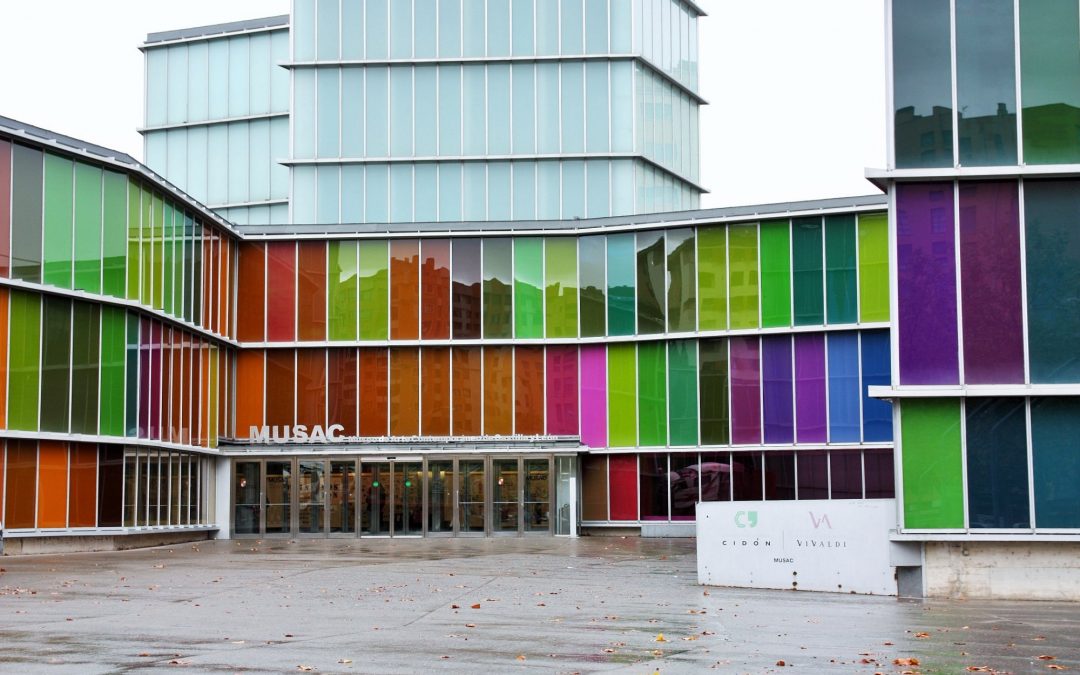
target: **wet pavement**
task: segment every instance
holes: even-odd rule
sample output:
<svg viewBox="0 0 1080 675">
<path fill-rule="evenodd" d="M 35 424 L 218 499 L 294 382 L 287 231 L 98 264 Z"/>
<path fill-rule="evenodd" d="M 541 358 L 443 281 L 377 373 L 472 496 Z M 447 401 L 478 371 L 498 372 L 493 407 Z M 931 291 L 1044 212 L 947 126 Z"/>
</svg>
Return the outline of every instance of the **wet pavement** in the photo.
<svg viewBox="0 0 1080 675">
<path fill-rule="evenodd" d="M 428 671 L 495 674 L 519 672 L 722 673 L 814 672 L 859 673 L 1048 673 L 1063 669 L 1080 672 L 1080 604 L 955 601 L 905 602 L 890 598 L 783 591 L 756 591 L 701 587 L 696 583 L 693 541 L 595 537 L 578 539 L 340 540 L 221 541 L 124 552 L 0 558 L 0 671 L 93 673 L 135 671 L 412 673 Z"/>
</svg>

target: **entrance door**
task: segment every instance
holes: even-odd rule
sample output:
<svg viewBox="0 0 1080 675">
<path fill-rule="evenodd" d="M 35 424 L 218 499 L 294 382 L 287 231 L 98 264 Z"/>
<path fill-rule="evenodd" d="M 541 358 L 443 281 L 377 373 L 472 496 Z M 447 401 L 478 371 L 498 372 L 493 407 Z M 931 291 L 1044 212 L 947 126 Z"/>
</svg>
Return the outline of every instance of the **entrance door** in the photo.
<svg viewBox="0 0 1080 675">
<path fill-rule="evenodd" d="M 328 484 L 329 518 L 329 533 L 334 534 L 356 534 L 356 497 L 357 485 L 356 464 L 355 460 L 332 460 L 330 464 L 330 471 Z"/>
<path fill-rule="evenodd" d="M 493 532 L 515 534 L 519 532 L 520 500 L 519 460 L 515 458 L 497 458 L 492 460 L 492 472 L 493 476 L 492 493 L 492 507 L 493 513 L 492 526 Z"/>
<path fill-rule="evenodd" d="M 458 509 L 458 533 L 464 535 L 484 535 L 486 531 L 485 500 L 485 484 L 486 480 L 485 461 L 481 458 L 458 459 L 458 466 L 460 478 Z"/>
<path fill-rule="evenodd" d="M 365 535 L 378 536 L 389 536 L 391 532 L 391 522 L 392 513 L 391 498 L 392 482 L 390 462 L 361 462 L 361 533 Z"/>
<path fill-rule="evenodd" d="M 266 461 L 266 493 L 265 534 L 283 534 L 288 535 L 292 533 L 292 489 L 293 475 L 292 471 L 293 463 L 290 459 L 285 461 Z"/>
<path fill-rule="evenodd" d="M 428 508 L 427 531 L 428 536 L 450 535 L 454 534 L 454 496 L 456 489 L 456 474 L 454 470 L 452 460 L 429 460 L 427 464 Z"/>
<path fill-rule="evenodd" d="M 523 462 L 524 487 L 523 492 L 523 528 L 526 533 L 551 533 L 551 493 L 550 488 L 551 478 L 550 461 L 546 458 L 525 458 Z"/>
<path fill-rule="evenodd" d="M 325 515 L 326 493 L 324 480 L 325 474 L 325 462 L 321 460 L 300 460 L 299 465 L 299 481 L 298 530 L 300 534 L 323 534 L 325 527 L 324 519 Z"/>
<path fill-rule="evenodd" d="M 392 536 L 421 536 L 423 532 L 423 481 L 422 464 L 418 462 L 393 462 L 393 525 Z"/>
</svg>

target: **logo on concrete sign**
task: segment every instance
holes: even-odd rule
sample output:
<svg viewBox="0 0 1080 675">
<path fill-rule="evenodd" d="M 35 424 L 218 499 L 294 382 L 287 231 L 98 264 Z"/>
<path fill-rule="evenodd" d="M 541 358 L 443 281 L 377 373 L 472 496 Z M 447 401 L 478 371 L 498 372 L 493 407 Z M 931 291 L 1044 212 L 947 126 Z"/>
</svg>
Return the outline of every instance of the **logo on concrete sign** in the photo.
<svg viewBox="0 0 1080 675">
<path fill-rule="evenodd" d="M 826 525 L 828 529 L 834 529 L 829 518 L 828 514 L 822 514 L 820 518 L 815 517 L 814 511 L 808 511 L 814 529 L 819 529 L 822 524 Z"/>
<path fill-rule="evenodd" d="M 734 518 L 736 526 L 740 528 L 756 528 L 758 524 L 758 511 L 738 511 Z"/>
</svg>

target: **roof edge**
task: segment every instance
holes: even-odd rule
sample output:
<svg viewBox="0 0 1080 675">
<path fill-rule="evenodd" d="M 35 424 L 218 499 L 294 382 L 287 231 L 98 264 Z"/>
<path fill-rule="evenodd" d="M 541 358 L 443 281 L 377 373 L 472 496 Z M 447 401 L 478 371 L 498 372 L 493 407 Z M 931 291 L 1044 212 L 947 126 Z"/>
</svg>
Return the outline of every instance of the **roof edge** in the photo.
<svg viewBox="0 0 1080 675">
<path fill-rule="evenodd" d="M 219 37 L 234 33 L 246 32 L 256 30 L 289 27 L 290 14 L 280 15 L 235 21 L 208 25 L 148 33 L 143 46 L 154 46 L 158 44 L 187 39 Z"/>
</svg>

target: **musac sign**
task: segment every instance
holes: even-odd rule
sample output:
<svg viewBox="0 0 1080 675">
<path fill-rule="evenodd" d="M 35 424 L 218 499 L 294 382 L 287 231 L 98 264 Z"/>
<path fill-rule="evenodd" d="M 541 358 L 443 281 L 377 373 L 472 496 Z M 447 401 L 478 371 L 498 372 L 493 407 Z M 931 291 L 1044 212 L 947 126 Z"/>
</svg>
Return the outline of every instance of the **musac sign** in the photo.
<svg viewBox="0 0 1080 675">
<path fill-rule="evenodd" d="M 743 503 L 710 502 L 697 504 L 697 535 L 698 579 L 701 584 L 740 587 L 805 590 L 888 595 L 897 595 L 897 588 L 890 562 L 889 531 L 895 527 L 896 513 L 894 500 L 846 501 L 802 501 Z"/>
<path fill-rule="evenodd" d="M 393 444 L 463 442 L 537 442 L 576 441 L 578 437 L 515 434 L 503 436 L 366 436 L 343 435 L 345 427 L 340 424 L 331 424 L 325 428 L 321 425 L 250 426 L 248 438 L 251 443 L 277 444 L 298 443 L 338 443 Z"/>
</svg>

